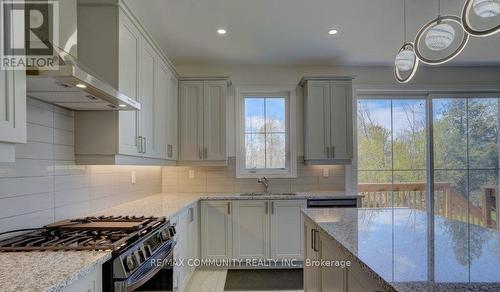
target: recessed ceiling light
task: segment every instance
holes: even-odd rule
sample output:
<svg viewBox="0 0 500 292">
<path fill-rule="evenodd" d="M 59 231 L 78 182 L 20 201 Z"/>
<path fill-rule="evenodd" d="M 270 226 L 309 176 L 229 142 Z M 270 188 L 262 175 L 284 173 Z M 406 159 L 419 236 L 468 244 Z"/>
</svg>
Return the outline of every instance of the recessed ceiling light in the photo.
<svg viewBox="0 0 500 292">
<path fill-rule="evenodd" d="M 88 87 L 84 84 L 78 83 L 77 85 L 76 83 L 76 87 L 81 88 L 86 88 Z"/>
<path fill-rule="evenodd" d="M 124 108 L 128 106 L 124 104 L 119 104 L 119 107 Z"/>
<path fill-rule="evenodd" d="M 329 32 L 329 35 L 334 35 L 338 33 L 338 30 L 334 29 L 330 29 L 332 30 L 329 30 L 328 34 Z"/>
<path fill-rule="evenodd" d="M 219 35 L 223 35 L 227 34 L 227 30 L 224 28 L 219 28 L 218 30 L 217 28 L 217 32 Z"/>
</svg>

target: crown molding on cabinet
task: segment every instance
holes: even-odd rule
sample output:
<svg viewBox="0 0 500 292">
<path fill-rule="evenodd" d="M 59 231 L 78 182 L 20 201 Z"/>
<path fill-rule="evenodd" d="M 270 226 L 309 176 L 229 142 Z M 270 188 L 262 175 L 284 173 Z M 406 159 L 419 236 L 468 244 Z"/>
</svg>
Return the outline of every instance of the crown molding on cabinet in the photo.
<svg viewBox="0 0 500 292">
<path fill-rule="evenodd" d="M 347 81 L 351 81 L 357 77 L 355 76 L 345 76 L 327 75 L 304 75 L 299 82 L 299 86 L 303 87 L 307 81 L 312 80 L 322 80 Z"/>
</svg>

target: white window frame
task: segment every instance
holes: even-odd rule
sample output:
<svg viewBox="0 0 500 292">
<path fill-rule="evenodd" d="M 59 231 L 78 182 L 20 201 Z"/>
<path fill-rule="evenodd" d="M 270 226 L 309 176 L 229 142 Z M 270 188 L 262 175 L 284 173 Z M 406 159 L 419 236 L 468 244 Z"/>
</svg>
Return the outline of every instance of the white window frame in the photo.
<svg viewBox="0 0 500 292">
<path fill-rule="evenodd" d="M 295 87 L 271 86 L 247 86 L 236 88 L 236 155 L 236 178 L 259 178 L 265 176 L 269 178 L 290 178 L 297 177 L 297 150 L 296 127 L 297 129 L 296 111 L 297 103 Z M 251 170 L 245 168 L 245 161 L 246 157 L 245 146 L 245 120 L 244 101 L 247 96 L 276 97 L 285 97 L 286 111 L 286 157 L 286 167 L 283 169 L 257 169 Z"/>
</svg>

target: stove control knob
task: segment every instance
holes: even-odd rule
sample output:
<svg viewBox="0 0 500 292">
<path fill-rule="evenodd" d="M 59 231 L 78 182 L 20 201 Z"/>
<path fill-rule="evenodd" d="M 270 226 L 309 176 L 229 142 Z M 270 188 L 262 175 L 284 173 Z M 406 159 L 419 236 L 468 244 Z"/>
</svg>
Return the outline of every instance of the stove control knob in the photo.
<svg viewBox="0 0 500 292">
<path fill-rule="evenodd" d="M 165 241 L 170 239 L 171 237 L 171 236 L 170 232 L 166 229 L 165 229 L 161 231 L 160 234 L 162 240 Z"/>
<path fill-rule="evenodd" d="M 171 226 L 167 229 L 169 229 L 169 232 L 172 238 L 176 233 L 176 231 L 174 226 Z"/>
<path fill-rule="evenodd" d="M 131 271 L 136 267 L 135 260 L 133 255 L 130 255 L 126 257 L 125 262 L 125 267 L 127 271 Z"/>
</svg>

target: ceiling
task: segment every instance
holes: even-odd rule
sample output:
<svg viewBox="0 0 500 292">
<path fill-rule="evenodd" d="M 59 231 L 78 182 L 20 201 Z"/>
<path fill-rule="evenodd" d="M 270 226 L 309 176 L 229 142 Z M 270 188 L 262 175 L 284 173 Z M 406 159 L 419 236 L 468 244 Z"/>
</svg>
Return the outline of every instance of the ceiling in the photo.
<svg viewBox="0 0 500 292">
<path fill-rule="evenodd" d="M 337 65 L 356 66 L 389 65 L 393 64 L 394 57 L 403 40 L 403 0 L 145 0 L 125 0 L 174 63 L 178 65 L 250 64 L 255 65 L 265 64 L 280 65 Z M 471 38 L 463 53 L 453 61 L 451 65 L 500 65 L 500 34 L 485 38 Z M 413 39 L 418 29 L 426 22 L 437 16 L 437 0 L 407 0 L 408 41 Z M 465 0 L 442 0 L 442 14 L 459 14 Z M 217 35 L 216 30 L 220 27 L 226 27 L 229 33 L 222 37 Z M 333 36 L 328 35 L 329 28 L 337 28 L 340 32 Z"/>
</svg>

